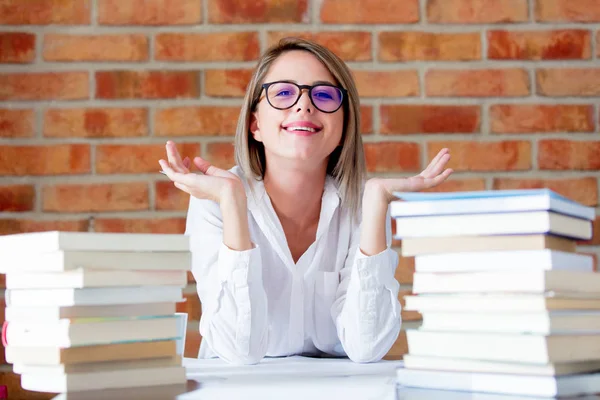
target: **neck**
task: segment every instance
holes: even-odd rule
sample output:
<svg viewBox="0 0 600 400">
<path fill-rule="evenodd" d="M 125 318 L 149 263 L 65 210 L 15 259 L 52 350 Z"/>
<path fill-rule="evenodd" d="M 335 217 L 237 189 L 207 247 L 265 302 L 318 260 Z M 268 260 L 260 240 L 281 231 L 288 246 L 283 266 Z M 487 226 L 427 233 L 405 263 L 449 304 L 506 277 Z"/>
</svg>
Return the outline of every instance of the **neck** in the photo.
<svg viewBox="0 0 600 400">
<path fill-rule="evenodd" d="M 303 229 L 317 223 L 320 215 L 321 203 L 326 177 L 326 164 L 324 167 L 310 170 L 303 170 L 274 166 L 267 168 L 264 179 L 264 184 L 274 209 L 283 225 L 297 229 Z"/>
</svg>

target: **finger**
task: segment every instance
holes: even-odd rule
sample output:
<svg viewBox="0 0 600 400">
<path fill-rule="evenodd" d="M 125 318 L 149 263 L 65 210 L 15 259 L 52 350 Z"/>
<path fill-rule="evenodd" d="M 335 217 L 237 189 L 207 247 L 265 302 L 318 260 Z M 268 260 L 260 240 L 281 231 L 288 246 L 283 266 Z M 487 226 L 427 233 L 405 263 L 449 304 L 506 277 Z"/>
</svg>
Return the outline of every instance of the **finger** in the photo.
<svg viewBox="0 0 600 400">
<path fill-rule="evenodd" d="M 174 170 L 178 172 L 189 172 L 182 162 L 181 157 L 173 141 L 167 141 L 166 145 L 166 149 L 168 160 Z"/>
<path fill-rule="evenodd" d="M 446 169 L 440 174 L 439 174 L 433 178 L 427 179 L 425 181 L 427 188 L 429 188 L 437 186 L 443 182 L 450 176 L 453 171 L 452 169 Z"/>
<path fill-rule="evenodd" d="M 186 185 L 182 184 L 178 182 L 174 182 L 174 186 L 183 191 L 191 195 L 190 188 Z"/>
<path fill-rule="evenodd" d="M 437 154 L 425 169 L 422 174 L 424 174 L 431 175 L 430 171 L 435 167 L 444 155 L 448 153 L 449 150 L 446 148 L 442 148 Z"/>
<path fill-rule="evenodd" d="M 186 157 L 183 161 L 183 165 L 189 170 L 191 165 L 191 161 L 190 161 L 189 157 Z"/>
<path fill-rule="evenodd" d="M 205 160 L 200 157 L 194 157 L 194 164 L 198 167 L 201 172 L 207 175 L 223 177 L 230 177 L 229 172 L 212 165 L 209 161 Z"/>
<path fill-rule="evenodd" d="M 444 154 L 438 161 L 429 171 L 427 175 L 423 176 L 427 178 L 432 178 L 437 176 L 441 174 L 451 157 L 450 154 Z"/>
</svg>

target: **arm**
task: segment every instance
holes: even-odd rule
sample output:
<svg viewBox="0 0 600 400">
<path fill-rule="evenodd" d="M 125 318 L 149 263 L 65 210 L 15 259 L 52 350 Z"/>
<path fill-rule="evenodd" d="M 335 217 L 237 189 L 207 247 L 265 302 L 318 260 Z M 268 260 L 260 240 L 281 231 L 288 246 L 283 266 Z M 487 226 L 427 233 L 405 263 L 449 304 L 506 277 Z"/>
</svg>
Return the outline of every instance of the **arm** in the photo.
<svg viewBox="0 0 600 400">
<path fill-rule="evenodd" d="M 190 236 L 192 256 L 192 272 L 197 283 L 197 291 L 203 307 L 200 325 L 200 333 L 211 349 L 221 358 L 231 363 L 242 364 L 253 364 L 259 362 L 267 352 L 267 301 L 262 282 L 262 267 L 260 249 L 250 242 L 245 196 L 236 196 L 219 204 L 208 200 L 201 200 L 191 197 L 187 219 L 186 234 Z"/>
</svg>

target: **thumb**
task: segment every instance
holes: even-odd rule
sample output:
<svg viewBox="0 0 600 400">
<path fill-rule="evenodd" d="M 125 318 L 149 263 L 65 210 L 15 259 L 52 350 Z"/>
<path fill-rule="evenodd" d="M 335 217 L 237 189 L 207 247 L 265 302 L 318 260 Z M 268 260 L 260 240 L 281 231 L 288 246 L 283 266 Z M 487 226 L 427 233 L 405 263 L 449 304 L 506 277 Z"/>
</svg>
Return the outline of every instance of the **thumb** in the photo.
<svg viewBox="0 0 600 400">
<path fill-rule="evenodd" d="M 213 165 L 208 161 L 203 159 L 200 157 L 195 157 L 193 161 L 195 166 L 203 173 L 207 175 L 215 176 L 220 177 L 227 177 L 228 175 L 227 171 L 225 171 Z"/>
</svg>

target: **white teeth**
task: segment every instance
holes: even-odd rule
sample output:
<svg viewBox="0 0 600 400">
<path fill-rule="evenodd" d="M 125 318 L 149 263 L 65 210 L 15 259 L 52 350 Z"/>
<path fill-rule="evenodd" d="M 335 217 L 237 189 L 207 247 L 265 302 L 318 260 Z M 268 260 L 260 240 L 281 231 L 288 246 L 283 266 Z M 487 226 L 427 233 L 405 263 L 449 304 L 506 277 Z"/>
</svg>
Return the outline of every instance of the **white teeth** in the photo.
<svg viewBox="0 0 600 400">
<path fill-rule="evenodd" d="M 308 127 L 287 127 L 286 129 L 289 131 L 303 131 L 316 132 L 316 129 Z"/>
</svg>

